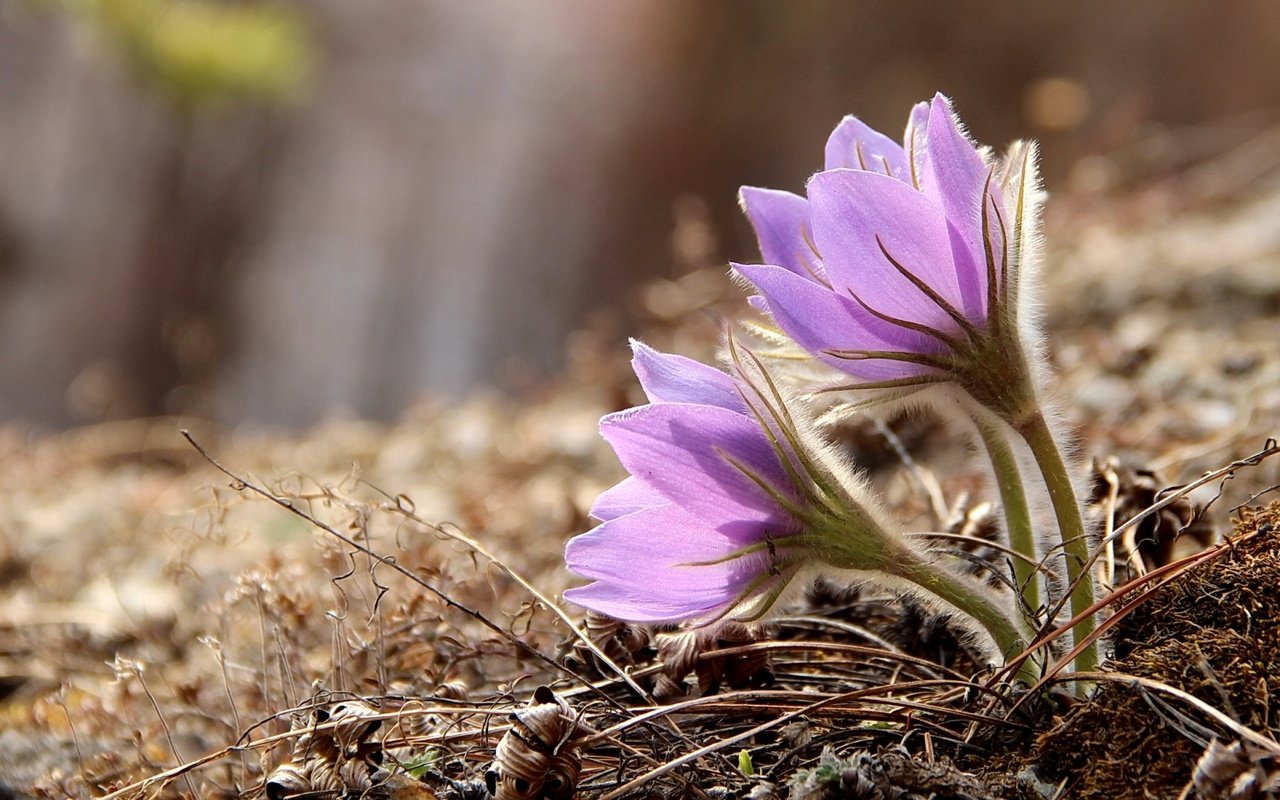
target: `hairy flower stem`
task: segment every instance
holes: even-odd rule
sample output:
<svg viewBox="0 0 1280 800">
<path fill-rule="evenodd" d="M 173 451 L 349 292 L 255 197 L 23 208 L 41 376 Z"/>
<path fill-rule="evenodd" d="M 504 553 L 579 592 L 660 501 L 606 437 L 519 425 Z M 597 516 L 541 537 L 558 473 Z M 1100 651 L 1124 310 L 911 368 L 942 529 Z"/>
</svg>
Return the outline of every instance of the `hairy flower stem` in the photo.
<svg viewBox="0 0 1280 800">
<path fill-rule="evenodd" d="M 851 528 L 846 520 L 842 528 L 835 519 L 830 521 L 822 560 L 835 567 L 880 572 L 906 582 L 943 601 L 975 622 L 991 636 L 1005 661 L 1023 652 L 1031 638 L 1018 623 L 1016 615 L 1011 615 L 992 601 L 992 594 L 976 583 L 941 567 L 887 534 L 870 518 L 861 518 Z M 1024 660 L 1019 669 L 1018 678 L 1033 686 L 1039 678 L 1030 658 Z"/>
<path fill-rule="evenodd" d="M 1014 576 L 1026 608 L 1033 617 L 1040 607 L 1040 596 L 1037 572 L 1038 555 L 1035 543 L 1027 497 L 1016 458 L 1006 438 L 996 426 L 980 419 L 975 421 L 981 438 L 990 460 L 1001 497 L 1007 532 L 1012 549 L 1023 555 L 1026 559 L 1013 559 Z"/>
<path fill-rule="evenodd" d="M 1045 481 L 1058 523 L 1065 557 L 1072 613 L 1076 616 L 1082 615 L 1094 602 L 1093 589 L 1090 577 L 1085 571 L 1089 556 L 1088 544 L 1080 510 L 1067 468 L 1043 414 L 1038 410 L 1024 417 L 1016 428 L 1030 448 Z M 1080 652 L 1075 661 L 1075 671 L 1093 671 L 1098 663 L 1096 644 L 1092 644 Z M 1074 629 L 1075 641 L 1080 641 L 1094 630 L 1095 622 L 1092 615 L 1084 615 Z"/>
<path fill-rule="evenodd" d="M 928 562 L 916 554 L 904 550 L 886 564 L 885 571 L 918 586 L 948 603 L 974 619 L 991 635 L 1006 660 L 1019 654 L 1028 646 L 1028 637 L 1010 617 L 990 600 L 990 594 L 978 586 L 969 583 Z M 1029 685 L 1035 685 L 1038 679 L 1032 659 L 1023 660 L 1017 676 Z"/>
</svg>

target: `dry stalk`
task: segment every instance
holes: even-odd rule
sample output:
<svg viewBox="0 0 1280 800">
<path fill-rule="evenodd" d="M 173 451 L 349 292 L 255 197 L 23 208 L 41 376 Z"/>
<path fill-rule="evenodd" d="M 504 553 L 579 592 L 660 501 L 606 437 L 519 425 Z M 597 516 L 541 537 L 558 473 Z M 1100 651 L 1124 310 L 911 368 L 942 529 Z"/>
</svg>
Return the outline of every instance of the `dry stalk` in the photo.
<svg viewBox="0 0 1280 800">
<path fill-rule="evenodd" d="M 1158 568 L 1128 582 L 1092 605 L 1076 618 L 1072 618 L 1058 628 L 1043 641 L 1051 641 L 1064 634 L 1074 626 L 1080 617 L 1096 613 L 1119 602 L 1123 597 L 1134 591 L 1140 590 L 1140 594 L 1127 602 L 1100 624 L 1070 652 L 1053 664 L 1028 696 L 1032 696 L 1042 687 L 1056 678 L 1070 663 L 1075 652 L 1101 637 L 1157 591 L 1193 567 L 1213 560 L 1242 543 L 1256 537 L 1260 532 L 1255 531 Z"/>
<path fill-rule="evenodd" d="M 357 551 L 406 578 L 418 586 L 426 590 L 450 608 L 463 612 L 512 644 L 523 653 L 540 661 L 553 669 L 585 682 L 585 678 L 563 664 L 522 640 L 478 611 L 470 608 L 453 599 L 407 568 L 401 565 L 393 558 L 381 555 L 368 546 L 358 542 L 299 507 L 289 498 L 280 496 L 236 474 L 222 464 L 192 437 L 189 431 L 183 430 L 182 435 L 209 463 L 233 481 L 232 488 L 239 490 L 247 490 L 264 498 L 299 517 Z"/>
<path fill-rule="evenodd" d="M 571 632 L 585 646 L 641 698 L 652 704 L 654 699 L 634 680 L 629 673 L 611 659 L 568 615 L 563 609 L 514 569 L 479 542 L 453 526 L 448 526 L 431 523 L 416 514 L 415 510 L 405 506 L 405 496 L 401 494 L 393 496 L 366 482 L 364 484 L 379 492 L 392 501 L 389 509 L 411 521 L 463 545 L 493 564 L 556 616 Z"/>
</svg>

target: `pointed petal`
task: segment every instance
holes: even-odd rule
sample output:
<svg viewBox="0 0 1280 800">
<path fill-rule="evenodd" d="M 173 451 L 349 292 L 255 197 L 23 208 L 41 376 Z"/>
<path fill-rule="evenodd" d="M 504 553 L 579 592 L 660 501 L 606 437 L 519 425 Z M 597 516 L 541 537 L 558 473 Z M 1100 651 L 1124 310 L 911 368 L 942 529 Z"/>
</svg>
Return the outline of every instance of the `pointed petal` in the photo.
<svg viewBox="0 0 1280 800">
<path fill-rule="evenodd" d="M 633 354 L 632 366 L 649 400 L 654 403 L 688 403 L 714 406 L 735 410 L 744 408 L 739 394 L 731 377 L 722 371 L 683 356 L 661 353 L 634 339 L 631 343 Z"/>
<path fill-rule="evenodd" d="M 982 197 L 989 173 L 988 168 L 975 146 L 961 130 L 947 100 L 939 94 L 931 103 L 922 189 L 925 195 L 941 207 L 949 223 L 958 283 L 963 303 L 959 305 L 970 319 L 986 319 L 986 261 L 981 219 Z M 993 196 L 999 203 L 999 193 L 993 191 Z"/>
<path fill-rule="evenodd" d="M 743 414 L 716 407 L 666 403 L 639 407 L 606 416 L 601 421 L 601 432 L 629 472 L 708 527 L 729 536 L 753 538 L 762 526 L 788 527 L 791 518 L 770 495 L 730 462 L 730 458 L 787 497 L 796 494 L 775 453 L 756 421 Z"/>
<path fill-rule="evenodd" d="M 599 495 L 590 511 L 590 516 L 601 521 L 607 521 L 648 508 L 666 505 L 670 502 L 650 486 L 632 476 L 622 481 Z"/>
<path fill-rule="evenodd" d="M 851 291 L 879 312 L 946 331 L 955 331 L 956 325 L 938 305 L 897 270 L 881 248 L 882 244 L 891 257 L 955 307 L 962 308 L 948 228 L 940 207 L 905 183 L 873 173 L 848 170 L 837 170 L 816 174 L 808 185 L 814 234 L 834 289 L 839 292 Z"/>
<path fill-rule="evenodd" d="M 741 571 L 732 561 L 710 564 L 700 564 L 725 558 L 743 546 L 740 542 L 705 527 L 700 520 L 673 505 L 644 510 L 603 523 L 590 531 L 572 538 L 566 547 L 566 566 L 575 573 L 590 578 L 652 587 L 655 592 L 696 591 L 709 586 L 718 590 L 723 588 L 728 577 Z"/>
<path fill-rule="evenodd" d="M 825 350 L 902 350 L 932 352 L 938 346 L 919 334 L 893 326 L 875 318 L 853 300 L 776 267 L 733 264 L 734 270 L 758 289 L 776 323 L 803 348 L 831 366 L 865 380 L 890 380 L 920 374 L 925 370 L 920 366 L 885 360 L 852 361 L 825 355 Z"/>
<path fill-rule="evenodd" d="M 825 169 L 848 168 L 870 171 L 909 181 L 909 176 L 906 159 L 902 146 L 867 125 L 855 117 L 847 115 L 830 135 L 825 148 Z"/>
<path fill-rule="evenodd" d="M 627 622 L 648 622 L 653 623 L 672 622 L 700 617 L 712 616 L 730 602 L 732 598 L 723 603 L 707 604 L 678 593 L 655 596 L 647 594 L 637 587 L 597 581 L 582 587 L 569 589 L 564 594 L 565 599 L 587 609 Z"/>
<path fill-rule="evenodd" d="M 812 250 L 812 236 L 809 230 L 809 205 L 805 198 L 789 192 L 751 187 L 741 187 L 739 194 L 740 203 L 756 233 L 763 261 L 770 264 L 783 267 L 799 275 L 824 277 L 820 257 Z"/>
<path fill-rule="evenodd" d="M 768 569 L 768 554 L 763 552 L 723 561 L 743 546 L 741 542 L 705 527 L 700 520 L 673 506 L 645 510 L 607 522 L 570 540 L 565 555 L 567 567 L 578 575 L 629 588 L 631 594 L 649 597 L 668 597 L 691 609 L 701 609 L 730 602 L 757 576 Z"/>
</svg>

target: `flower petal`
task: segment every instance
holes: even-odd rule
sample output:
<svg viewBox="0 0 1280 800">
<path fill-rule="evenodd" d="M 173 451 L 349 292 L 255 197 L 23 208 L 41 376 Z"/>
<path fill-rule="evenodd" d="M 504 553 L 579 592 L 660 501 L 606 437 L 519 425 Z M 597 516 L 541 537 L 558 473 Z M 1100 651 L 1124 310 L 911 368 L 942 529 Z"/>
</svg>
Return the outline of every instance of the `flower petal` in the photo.
<svg viewBox="0 0 1280 800">
<path fill-rule="evenodd" d="M 631 342 L 633 353 L 632 366 L 650 402 L 689 403 L 714 406 L 734 410 L 744 410 L 744 405 L 731 377 L 718 369 L 679 355 L 661 353 L 633 338 Z"/>
<path fill-rule="evenodd" d="M 961 130 L 947 100 L 938 94 L 931 103 L 922 189 L 925 195 L 941 207 L 951 227 L 955 266 L 964 311 L 970 319 L 985 319 L 987 274 L 984 242 L 981 221 L 982 198 L 990 171 L 975 146 Z M 999 193 L 993 191 L 993 198 L 999 203 Z"/>
<path fill-rule="evenodd" d="M 572 571 L 582 576 L 629 588 L 632 595 L 654 598 L 668 596 L 691 608 L 703 609 L 733 602 L 751 581 L 769 569 L 768 553 L 761 552 L 735 558 L 727 558 L 744 546 L 742 542 L 705 527 L 702 521 L 674 506 L 644 510 L 606 522 L 592 530 L 571 539 L 566 548 L 566 565 Z"/>
<path fill-rule="evenodd" d="M 917 189 L 921 188 L 921 180 L 923 173 L 923 162 L 927 147 L 927 137 L 930 106 L 929 102 L 920 102 L 913 106 L 904 135 L 904 147 L 906 155 L 908 170 L 907 182 Z"/>
<path fill-rule="evenodd" d="M 703 564 L 723 559 L 743 547 L 743 543 L 708 528 L 700 520 L 681 509 L 669 505 L 644 510 L 605 522 L 590 531 L 572 538 L 566 548 L 566 566 L 575 573 L 592 579 L 616 581 L 651 587 L 654 592 L 700 590 L 708 586 L 721 590 L 729 577 L 742 571 L 734 560 Z"/>
<path fill-rule="evenodd" d="M 919 334 L 891 325 L 875 318 L 853 300 L 776 267 L 733 264 L 734 270 L 759 290 L 777 324 L 803 348 L 831 366 L 865 380 L 890 380 L 921 374 L 929 370 L 917 365 L 883 359 L 854 361 L 825 354 L 826 350 L 884 350 L 918 352 L 935 352 L 939 343 Z"/>
<path fill-rule="evenodd" d="M 828 138 L 825 149 L 825 169 L 848 168 L 875 172 L 906 181 L 910 180 L 907 162 L 902 146 L 852 116 L 846 116 Z"/>
<path fill-rule="evenodd" d="M 741 540 L 758 536 L 761 526 L 788 527 L 791 523 L 786 511 L 763 489 L 741 470 L 746 469 L 787 498 L 796 494 L 777 456 L 756 421 L 744 414 L 710 406 L 665 403 L 635 408 L 605 416 L 600 422 L 601 432 L 630 473 L 700 521 L 707 528 Z"/>
<path fill-rule="evenodd" d="M 825 277 L 821 261 L 813 250 L 812 237 L 809 227 L 809 204 L 805 198 L 789 192 L 743 186 L 739 192 L 739 201 L 756 233 L 763 262 L 783 267 L 797 274 L 825 282 Z"/>
<path fill-rule="evenodd" d="M 650 486 L 634 477 L 630 476 L 598 496 L 590 511 L 590 516 L 601 521 L 608 521 L 647 508 L 666 505 L 670 502 Z"/>
<path fill-rule="evenodd" d="M 808 184 L 814 236 L 834 289 L 838 292 L 853 292 L 878 312 L 948 332 L 958 327 L 935 301 L 898 271 L 885 253 L 957 309 L 962 308 L 947 222 L 940 207 L 907 184 L 879 174 L 843 169 L 816 174 Z"/>
<path fill-rule="evenodd" d="M 656 596 L 644 593 L 640 587 L 597 581 L 584 586 L 570 589 L 564 593 L 565 599 L 578 605 L 616 619 L 631 622 L 648 622 L 652 623 L 671 622 L 712 615 L 727 606 L 729 602 L 709 604 L 697 601 L 678 591 Z"/>
</svg>

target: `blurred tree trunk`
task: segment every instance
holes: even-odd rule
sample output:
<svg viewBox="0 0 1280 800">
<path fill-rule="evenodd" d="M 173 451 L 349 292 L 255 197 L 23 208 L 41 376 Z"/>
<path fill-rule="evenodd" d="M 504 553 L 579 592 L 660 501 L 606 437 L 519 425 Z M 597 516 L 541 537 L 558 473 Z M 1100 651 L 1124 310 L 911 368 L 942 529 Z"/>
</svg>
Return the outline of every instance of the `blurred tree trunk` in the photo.
<svg viewBox="0 0 1280 800">
<path fill-rule="evenodd" d="M 668 243 L 675 202 L 688 194 L 704 199 L 726 260 L 755 258 L 754 241 L 733 202 L 739 183 L 800 190 L 820 162 L 822 139 L 843 114 L 853 112 L 894 136 L 912 103 L 940 90 L 952 95 L 976 137 L 997 147 L 1018 136 L 1043 135 L 1049 175 L 1063 178 L 1078 155 L 1134 141 L 1149 119 L 1186 123 L 1259 108 L 1273 120 L 1279 106 L 1280 4 L 1243 0 L 1229 14 L 1194 0 L 1140 0 L 1022 8 L 997 0 L 954 6 L 919 0 L 890 4 L 724 0 L 424 2 L 420 0 L 299 0 L 323 55 L 301 103 L 271 112 L 244 110 L 218 115 L 184 113 L 145 90 L 123 58 L 54 14 L 0 10 L 0 416 L 54 424 L 162 412 L 211 413 L 226 420 L 300 426 L 340 409 L 371 417 L 392 418 L 422 392 L 456 394 L 500 381 L 516 364 L 535 374 L 555 369 L 567 335 L 592 309 L 625 307 L 630 285 L 673 268 Z M 1027 101 L 1045 77 L 1061 77 L 1083 102 L 1076 129 L 1041 128 Z"/>
<path fill-rule="evenodd" d="M 248 124 L 239 137 L 217 122 L 201 131 L 199 120 L 179 114 L 172 137 L 163 142 L 150 195 L 151 209 L 140 234 L 139 261 L 133 274 L 132 312 L 121 335 L 120 359 L 123 372 L 134 377 L 139 411 L 145 414 L 185 413 L 205 416 L 212 415 L 224 344 L 229 335 L 232 294 L 226 290 L 240 279 L 236 268 L 249 234 L 265 213 L 262 190 L 264 177 L 272 173 L 280 139 L 278 131 L 252 114 L 239 120 Z M 209 127 L 223 135 L 211 138 Z"/>
</svg>

